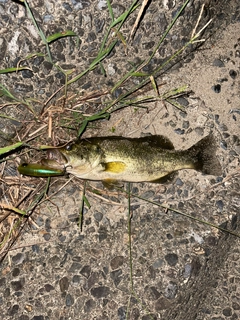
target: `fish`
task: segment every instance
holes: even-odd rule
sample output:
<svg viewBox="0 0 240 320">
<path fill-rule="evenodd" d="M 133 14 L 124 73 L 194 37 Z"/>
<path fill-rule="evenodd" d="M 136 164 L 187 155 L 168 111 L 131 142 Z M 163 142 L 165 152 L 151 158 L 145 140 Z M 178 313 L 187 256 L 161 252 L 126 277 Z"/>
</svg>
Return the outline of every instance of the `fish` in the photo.
<svg viewBox="0 0 240 320">
<path fill-rule="evenodd" d="M 169 176 L 173 173 L 183 169 L 193 169 L 209 175 L 219 176 L 223 171 L 216 155 L 216 144 L 213 135 L 210 134 L 186 150 L 175 150 L 173 144 L 167 137 L 160 135 L 155 135 L 137 138 L 130 138 L 114 136 L 104 137 L 92 137 L 78 140 L 63 147 L 52 151 L 60 153 L 61 159 L 61 163 L 67 172 L 79 178 L 88 180 L 101 181 L 108 183 L 120 182 L 152 182 L 159 183 Z"/>
</svg>

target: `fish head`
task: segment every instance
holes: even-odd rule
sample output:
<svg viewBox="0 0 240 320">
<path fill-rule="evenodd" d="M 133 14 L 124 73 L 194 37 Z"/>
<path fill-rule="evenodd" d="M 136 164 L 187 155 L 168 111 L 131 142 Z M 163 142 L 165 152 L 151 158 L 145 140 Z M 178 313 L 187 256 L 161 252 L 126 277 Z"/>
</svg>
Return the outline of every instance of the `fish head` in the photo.
<svg viewBox="0 0 240 320">
<path fill-rule="evenodd" d="M 76 143 L 71 143 L 57 150 L 61 153 L 61 157 L 65 159 L 65 165 L 66 171 L 75 175 L 81 177 L 90 172 L 99 165 L 100 161 L 101 161 L 102 151 L 100 147 L 97 144 L 89 142 L 86 140 L 82 140 Z"/>
</svg>

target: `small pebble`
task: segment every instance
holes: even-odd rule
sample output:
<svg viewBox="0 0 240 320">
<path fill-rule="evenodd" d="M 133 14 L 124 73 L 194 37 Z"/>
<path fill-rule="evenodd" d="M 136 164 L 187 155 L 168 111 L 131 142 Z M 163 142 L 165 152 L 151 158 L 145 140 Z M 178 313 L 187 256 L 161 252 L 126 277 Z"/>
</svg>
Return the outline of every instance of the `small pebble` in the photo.
<svg viewBox="0 0 240 320">
<path fill-rule="evenodd" d="M 60 242 L 64 242 L 66 240 L 66 236 L 64 235 L 60 235 L 59 238 Z"/>
<path fill-rule="evenodd" d="M 192 265 L 189 263 L 188 262 L 185 266 L 183 276 L 185 278 L 189 278 L 191 274 L 192 269 Z"/>
<path fill-rule="evenodd" d="M 153 266 L 154 269 L 158 269 L 158 268 L 162 267 L 163 263 L 164 265 L 164 260 L 160 258 L 158 259 L 154 262 L 152 266 Z"/>
<path fill-rule="evenodd" d="M 177 254 L 173 253 L 168 253 L 170 254 L 165 255 L 165 259 L 170 266 L 174 266 L 176 265 L 178 261 L 178 257 Z"/>
<path fill-rule="evenodd" d="M 67 277 L 64 277 L 59 280 L 59 284 L 61 292 L 64 292 L 68 290 L 69 285 L 69 281 Z"/>
<path fill-rule="evenodd" d="M 32 78 L 34 75 L 32 71 L 30 70 L 22 70 L 21 73 L 23 78 Z"/>
<path fill-rule="evenodd" d="M 222 212 L 224 205 L 222 200 L 218 200 L 217 202 L 216 200 L 216 205 L 220 211 L 221 212 Z"/>
<path fill-rule="evenodd" d="M 74 298 L 69 294 L 67 294 L 66 297 L 66 306 L 70 306 L 74 304 Z"/>
<path fill-rule="evenodd" d="M 177 178 L 175 183 L 177 184 L 175 185 L 182 186 L 183 186 L 184 183 L 183 182 L 180 178 Z"/>
<path fill-rule="evenodd" d="M 187 107 L 189 104 L 188 100 L 183 97 L 180 97 L 175 100 L 181 105 L 185 107 Z"/>
<path fill-rule="evenodd" d="M 214 60 L 212 65 L 215 66 L 220 67 L 224 67 L 225 66 L 223 62 L 223 61 L 220 60 L 220 59 L 216 59 Z"/>
<path fill-rule="evenodd" d="M 152 190 L 148 190 L 142 194 L 141 197 L 144 198 L 148 198 L 146 199 L 153 197 L 155 194 L 156 193 Z"/>
<path fill-rule="evenodd" d="M 232 109 L 228 112 L 231 114 L 231 113 L 235 113 L 240 114 L 240 109 Z"/>
<path fill-rule="evenodd" d="M 35 221 L 35 222 L 39 227 L 43 226 L 44 222 L 43 218 L 39 216 L 38 216 Z"/>
<path fill-rule="evenodd" d="M 113 258 L 110 263 L 112 270 L 114 270 L 118 268 L 123 265 L 124 261 L 124 257 L 122 256 L 117 256 Z"/>
<path fill-rule="evenodd" d="M 122 279 L 122 273 L 123 273 L 121 269 L 117 269 L 117 270 L 112 271 L 110 274 L 111 279 L 113 280 L 116 287 L 118 286 Z"/>
<path fill-rule="evenodd" d="M 227 78 L 223 78 L 219 80 L 220 83 L 227 82 L 229 80 Z"/>
<path fill-rule="evenodd" d="M 95 220 L 99 222 L 102 220 L 103 216 L 104 215 L 100 212 L 95 212 L 93 216 L 94 216 Z"/>
<path fill-rule="evenodd" d="M 23 289 L 25 283 L 25 279 L 24 278 L 20 278 L 22 279 L 15 281 L 11 281 L 11 286 L 14 291 L 19 291 Z"/>
<path fill-rule="evenodd" d="M 118 311 L 118 319 L 121 320 L 126 320 L 127 308 L 124 306 L 123 306 L 119 308 Z"/>
<path fill-rule="evenodd" d="M 186 118 L 187 115 L 186 112 L 184 112 L 180 111 L 179 115 L 184 118 Z"/>
<path fill-rule="evenodd" d="M 39 245 L 32 245 L 32 251 L 36 253 L 39 253 Z"/>
<path fill-rule="evenodd" d="M 134 211 L 140 208 L 140 205 L 134 205 L 132 206 L 131 204 L 130 209 L 132 211 Z"/>
<path fill-rule="evenodd" d="M 19 275 L 20 273 L 20 269 L 18 268 L 14 268 L 12 272 L 12 276 L 15 277 Z"/>
<path fill-rule="evenodd" d="M 223 310 L 223 315 L 227 317 L 230 317 L 232 315 L 232 311 L 230 307 L 228 307 Z"/>
<path fill-rule="evenodd" d="M 91 299 L 87 301 L 86 302 L 84 308 L 84 312 L 87 313 L 91 312 L 95 307 L 96 306 L 96 302 L 92 299 Z"/>
<path fill-rule="evenodd" d="M 49 241 L 51 237 L 51 234 L 49 233 L 45 233 L 43 236 L 44 240 Z"/>
<path fill-rule="evenodd" d="M 233 79 L 235 79 L 237 76 L 237 72 L 236 71 L 231 69 L 229 72 L 230 77 Z"/>
<path fill-rule="evenodd" d="M 223 133 L 223 137 L 226 139 L 230 137 L 230 135 L 228 133 L 224 132 Z"/>
<path fill-rule="evenodd" d="M 80 274 L 87 278 L 89 278 L 89 277 L 91 273 L 91 267 L 88 265 L 85 266 L 81 269 Z"/>
<path fill-rule="evenodd" d="M 133 187 L 132 190 L 132 194 L 138 194 L 139 190 L 137 187 Z"/>
<path fill-rule="evenodd" d="M 51 284 L 47 284 L 43 287 L 45 287 L 46 292 L 50 292 L 50 291 L 54 290 L 54 288 Z"/>
<path fill-rule="evenodd" d="M 180 196 L 182 192 L 181 188 L 180 190 L 179 188 L 177 191 L 178 196 Z"/>
<path fill-rule="evenodd" d="M 10 316 L 12 316 L 16 314 L 17 314 L 17 313 L 19 309 L 19 305 L 15 305 L 17 304 L 13 305 L 11 309 L 10 309 L 8 313 L 9 313 Z"/>
<path fill-rule="evenodd" d="M 185 132 L 186 131 L 180 128 L 177 129 L 175 129 L 174 132 L 180 135 L 183 135 Z"/>
<path fill-rule="evenodd" d="M 185 129 L 188 129 L 189 127 L 189 121 L 183 121 L 183 125 L 181 126 Z"/>
<path fill-rule="evenodd" d="M 107 2 L 104 0 L 100 0 L 97 5 L 97 8 L 100 10 L 104 10 L 107 6 Z"/>
<path fill-rule="evenodd" d="M 72 279 L 72 283 L 75 285 L 79 284 L 81 280 L 81 277 L 78 275 L 74 275 Z"/>
<path fill-rule="evenodd" d="M 215 85 L 212 87 L 212 90 L 216 93 L 220 93 L 221 91 L 221 85 L 219 84 Z"/>
<path fill-rule="evenodd" d="M 100 287 L 95 287 L 91 289 L 91 292 L 92 296 L 98 299 L 107 297 L 110 293 L 110 288 L 105 286 L 98 286 Z"/>
<path fill-rule="evenodd" d="M 222 182 L 223 180 L 223 178 L 221 177 L 217 177 L 216 179 L 216 183 Z M 214 181 L 214 183 L 215 183 L 215 182 Z"/>
<path fill-rule="evenodd" d="M 23 253 L 20 253 L 16 254 L 16 255 L 12 257 L 12 262 L 17 265 L 22 263 L 23 262 L 25 257 Z"/>
<path fill-rule="evenodd" d="M 221 148 L 225 150 L 227 150 L 227 145 L 226 141 L 222 140 L 220 143 Z"/>
<path fill-rule="evenodd" d="M 220 124 L 222 125 L 219 125 L 219 129 L 222 131 L 228 131 L 228 127 L 224 124 Z"/>
<path fill-rule="evenodd" d="M 238 155 L 234 150 L 230 150 L 229 155 L 232 156 L 237 157 Z"/>
<path fill-rule="evenodd" d="M 47 14 L 43 16 L 43 22 L 46 23 L 47 23 L 53 20 L 54 18 L 51 14 Z"/>
<path fill-rule="evenodd" d="M 165 293 L 164 296 L 169 299 L 174 299 L 177 293 L 178 288 L 177 284 L 171 281 L 170 281 L 168 285 L 165 289 Z"/>
<path fill-rule="evenodd" d="M 65 9 L 70 12 L 72 12 L 72 9 L 68 3 L 64 2 L 62 5 L 64 8 Z"/>
<path fill-rule="evenodd" d="M 178 209 L 181 210 L 184 208 L 184 203 L 183 202 L 179 202 L 178 205 Z"/>
<path fill-rule="evenodd" d="M 204 132 L 204 129 L 200 127 L 197 127 L 194 129 L 196 133 L 200 136 L 203 136 Z"/>
<path fill-rule="evenodd" d="M 75 262 L 74 261 L 69 269 L 69 272 L 78 272 L 81 268 L 82 267 L 80 263 Z M 61 263 L 61 265 L 62 267 L 64 263 Z"/>
<path fill-rule="evenodd" d="M 217 124 L 219 125 L 220 124 L 219 119 L 219 115 L 215 115 L 214 117 Z"/>
</svg>

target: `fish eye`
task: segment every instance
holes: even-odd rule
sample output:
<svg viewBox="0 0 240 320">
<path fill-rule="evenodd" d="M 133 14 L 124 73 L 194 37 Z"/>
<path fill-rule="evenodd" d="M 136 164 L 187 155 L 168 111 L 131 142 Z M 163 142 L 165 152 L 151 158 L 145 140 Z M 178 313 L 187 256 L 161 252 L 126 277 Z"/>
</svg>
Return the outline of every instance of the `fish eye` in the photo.
<svg viewBox="0 0 240 320">
<path fill-rule="evenodd" d="M 69 144 L 65 147 L 66 151 L 71 151 L 72 150 L 72 146 L 74 145 L 71 144 Z"/>
</svg>

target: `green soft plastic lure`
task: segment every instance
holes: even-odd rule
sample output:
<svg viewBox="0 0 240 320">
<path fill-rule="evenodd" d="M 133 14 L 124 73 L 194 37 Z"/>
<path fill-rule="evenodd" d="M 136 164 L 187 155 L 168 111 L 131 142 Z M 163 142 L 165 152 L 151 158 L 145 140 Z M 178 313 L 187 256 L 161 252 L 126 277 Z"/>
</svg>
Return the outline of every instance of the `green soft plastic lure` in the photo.
<svg viewBox="0 0 240 320">
<path fill-rule="evenodd" d="M 65 171 L 64 169 L 49 167 L 48 166 L 37 163 L 22 163 L 18 168 L 19 173 L 25 175 L 36 177 L 44 177 L 59 176 L 64 175 Z"/>
</svg>

